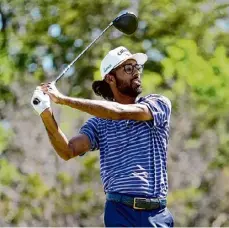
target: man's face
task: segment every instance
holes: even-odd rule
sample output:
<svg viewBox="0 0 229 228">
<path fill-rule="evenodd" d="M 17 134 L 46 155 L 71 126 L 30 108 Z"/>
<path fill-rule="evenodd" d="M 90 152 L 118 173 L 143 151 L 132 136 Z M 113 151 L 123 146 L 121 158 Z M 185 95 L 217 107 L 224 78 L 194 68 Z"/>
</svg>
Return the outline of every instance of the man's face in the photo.
<svg viewBox="0 0 229 228">
<path fill-rule="evenodd" d="M 115 72 L 116 74 L 115 76 L 117 89 L 123 94 L 127 95 L 131 97 L 137 97 L 142 91 L 140 76 L 140 71 L 138 67 L 140 67 L 139 65 L 135 65 L 138 63 L 135 60 L 131 59 L 129 59 L 123 63 L 118 67 L 117 67 Z M 135 66 L 137 67 L 132 67 Z"/>
</svg>

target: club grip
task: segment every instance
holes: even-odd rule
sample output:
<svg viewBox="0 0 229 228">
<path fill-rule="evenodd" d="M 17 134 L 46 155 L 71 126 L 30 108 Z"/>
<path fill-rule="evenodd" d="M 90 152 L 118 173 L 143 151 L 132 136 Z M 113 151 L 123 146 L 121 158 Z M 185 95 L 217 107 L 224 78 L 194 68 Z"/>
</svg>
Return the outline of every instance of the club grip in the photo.
<svg viewBox="0 0 229 228">
<path fill-rule="evenodd" d="M 40 102 L 41 101 L 37 98 L 36 97 L 33 101 L 34 106 L 35 105 L 38 105 Z"/>
</svg>

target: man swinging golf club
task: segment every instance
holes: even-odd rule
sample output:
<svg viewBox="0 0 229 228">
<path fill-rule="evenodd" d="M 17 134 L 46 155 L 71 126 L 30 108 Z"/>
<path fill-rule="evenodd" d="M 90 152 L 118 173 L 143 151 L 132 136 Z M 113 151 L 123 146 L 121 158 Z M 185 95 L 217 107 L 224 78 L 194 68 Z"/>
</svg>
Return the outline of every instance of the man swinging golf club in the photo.
<svg viewBox="0 0 229 228">
<path fill-rule="evenodd" d="M 45 83 L 35 89 L 31 102 L 33 107 L 41 117 L 47 131 L 50 140 L 55 150 L 59 156 L 65 160 L 84 154 L 89 151 L 100 150 L 100 159 L 101 177 L 106 195 L 106 201 L 104 219 L 105 226 L 110 227 L 126 226 L 131 227 L 173 227 L 173 218 L 166 206 L 166 200 L 168 188 L 166 161 L 167 157 L 167 147 L 169 135 L 169 128 L 171 109 L 171 104 L 168 98 L 154 93 L 144 97 L 138 97 L 142 91 L 141 82 L 141 76 L 144 64 L 147 60 L 147 56 L 142 53 L 132 54 L 124 47 L 119 47 L 110 51 L 104 58 L 101 63 L 101 72 L 102 80 L 93 82 L 92 88 L 96 94 L 101 96 L 106 100 L 93 100 L 68 97 L 60 93 L 53 83 Z M 68 141 L 56 122 L 50 106 L 50 99 L 54 102 L 61 105 L 66 105 L 79 110 L 94 115 L 81 128 L 78 134 Z M 36 106 L 33 102 L 34 98 L 38 98 L 40 102 Z"/>
</svg>

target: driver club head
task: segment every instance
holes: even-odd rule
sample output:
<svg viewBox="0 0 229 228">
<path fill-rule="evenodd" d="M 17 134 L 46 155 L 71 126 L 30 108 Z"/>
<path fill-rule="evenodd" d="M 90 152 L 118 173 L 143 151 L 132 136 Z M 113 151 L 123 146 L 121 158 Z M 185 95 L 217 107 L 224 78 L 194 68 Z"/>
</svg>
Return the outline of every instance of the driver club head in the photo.
<svg viewBox="0 0 229 228">
<path fill-rule="evenodd" d="M 127 12 L 119 16 L 115 19 L 113 20 L 113 24 L 115 27 L 115 28 L 124 33 L 128 35 L 129 35 L 133 34 L 136 30 L 138 26 L 138 19 L 135 14 L 130 12 Z"/>
</svg>

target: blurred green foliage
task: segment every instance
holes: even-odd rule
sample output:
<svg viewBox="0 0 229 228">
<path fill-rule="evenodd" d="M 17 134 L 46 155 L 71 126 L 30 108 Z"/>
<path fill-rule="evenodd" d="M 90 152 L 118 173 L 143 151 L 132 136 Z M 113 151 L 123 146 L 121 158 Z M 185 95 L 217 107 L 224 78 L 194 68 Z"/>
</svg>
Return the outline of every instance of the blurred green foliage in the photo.
<svg viewBox="0 0 229 228">
<path fill-rule="evenodd" d="M 95 200 L 96 194 L 91 188 L 85 188 L 79 192 L 79 191 L 68 193 L 67 189 L 72 180 L 72 177 L 65 173 L 57 173 L 57 183 L 55 187 L 50 187 L 42 181 L 40 176 L 38 173 L 34 174 L 23 174 L 13 165 L 8 162 L 4 158 L 0 162 L 0 173 L 1 189 L 0 193 L 1 205 L 1 215 L 4 216 L 6 224 L 16 225 L 21 223 L 22 221 L 29 224 L 35 221 L 39 222 L 39 220 L 44 217 L 44 213 L 52 213 L 52 220 L 48 223 L 56 227 L 55 218 L 59 216 L 64 217 L 73 214 L 77 214 L 77 218 L 81 221 L 87 220 L 92 214 L 96 215 L 96 211 L 102 207 L 101 202 Z M 81 180 L 79 183 L 83 184 L 91 180 Z M 88 165 L 88 169 L 93 170 L 93 166 Z M 91 207 L 88 209 L 86 202 L 91 204 Z M 46 212 L 47 208 L 51 210 L 50 212 Z M 50 206 L 47 206 L 47 201 Z"/>
<path fill-rule="evenodd" d="M 18 90 L 24 91 L 44 81 L 52 81 L 66 65 L 70 63 L 121 11 L 129 10 L 138 14 L 139 20 L 139 26 L 137 32 L 132 36 L 126 36 L 112 28 L 71 68 L 58 87 L 68 95 L 88 98 L 92 97 L 91 82 L 100 78 L 99 67 L 101 59 L 111 48 L 122 45 L 127 47 L 133 52 L 146 52 L 150 59 L 145 65 L 143 80 L 144 94 L 153 93 L 162 93 L 171 99 L 173 106 L 173 113 L 171 135 L 172 144 L 177 150 L 171 149 L 171 163 L 175 161 L 182 151 L 197 149 L 203 158 L 203 166 L 209 152 L 206 145 L 201 144 L 201 137 L 210 131 L 216 136 L 216 151 L 207 164 L 207 173 L 220 173 L 227 178 L 227 170 L 229 162 L 229 121 L 228 114 L 229 104 L 228 100 L 229 94 L 229 63 L 228 14 L 229 4 L 220 4 L 216 1 L 198 0 L 163 0 L 157 1 L 149 0 L 127 1 L 102 0 L 92 1 L 68 0 L 64 1 L 44 0 L 39 1 L 35 0 L 26 1 L 18 0 L 1 0 L 0 8 L 0 121 L 8 121 L 8 114 L 4 111 L 11 107 L 15 110 L 20 106 L 21 99 Z M 20 162 L 12 162 L 14 150 L 11 140 L 12 133 L 17 134 L 13 128 L 0 124 L 0 181 L 1 185 L 0 198 L 0 214 L 3 220 L 0 225 L 9 226 L 66 226 L 74 224 L 76 226 L 98 226 L 102 225 L 98 217 L 102 213 L 103 203 L 98 194 L 99 167 L 97 154 L 89 154 L 81 158 L 82 169 L 77 173 L 58 172 L 54 174 L 56 182 L 54 186 L 44 181 L 37 169 L 35 173 L 24 173 L 20 166 Z M 215 214 L 207 213 L 203 215 L 197 205 L 201 208 L 200 201 L 203 205 L 209 201 L 209 209 L 214 202 L 215 194 L 212 181 L 205 172 L 200 178 L 199 188 L 191 186 L 182 185 L 182 181 L 179 189 L 171 188 L 169 199 L 169 206 L 174 209 L 177 226 L 212 226 L 213 221 L 217 221 L 217 215 L 228 215 L 229 207 L 223 204 L 212 207 Z M 181 131 L 191 123 L 186 123 L 182 128 L 179 124 L 180 120 L 186 117 L 193 123 L 185 136 L 184 141 L 176 142 L 177 132 Z M 67 129 L 71 124 L 66 122 L 61 125 Z M 229 223 L 227 219 L 219 224 L 225 226 Z M 221 188 L 225 197 L 229 194 Z M 170 176 L 175 181 L 177 176 Z M 26 102 L 31 98 L 26 96 Z M 78 125 L 83 124 L 80 119 Z"/>
</svg>

